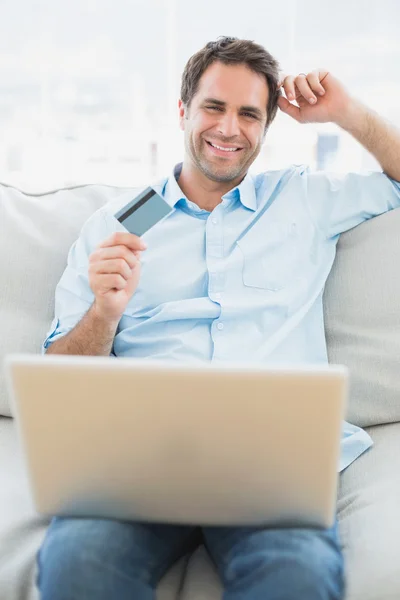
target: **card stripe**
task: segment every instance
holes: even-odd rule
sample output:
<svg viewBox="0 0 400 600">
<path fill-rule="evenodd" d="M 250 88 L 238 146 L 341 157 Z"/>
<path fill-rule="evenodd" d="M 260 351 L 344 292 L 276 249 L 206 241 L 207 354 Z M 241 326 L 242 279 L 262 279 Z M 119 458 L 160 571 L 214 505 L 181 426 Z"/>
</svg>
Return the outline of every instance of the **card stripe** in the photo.
<svg viewBox="0 0 400 600">
<path fill-rule="evenodd" d="M 132 214 L 142 206 L 156 194 L 155 190 L 151 188 L 149 188 L 149 190 L 142 199 L 141 199 L 126 211 L 126 212 L 119 216 L 117 220 L 122 224 L 124 220 L 125 220 Z"/>
</svg>

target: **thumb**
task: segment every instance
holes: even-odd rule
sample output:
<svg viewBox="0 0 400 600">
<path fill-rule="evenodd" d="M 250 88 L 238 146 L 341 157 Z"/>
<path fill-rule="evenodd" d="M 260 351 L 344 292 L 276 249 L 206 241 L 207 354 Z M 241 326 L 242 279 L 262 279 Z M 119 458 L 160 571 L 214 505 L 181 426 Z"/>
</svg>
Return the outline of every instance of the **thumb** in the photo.
<svg viewBox="0 0 400 600">
<path fill-rule="evenodd" d="M 278 106 L 281 111 L 287 114 L 291 117 L 297 121 L 300 121 L 300 109 L 292 104 L 285 98 L 281 95 L 278 99 Z"/>
</svg>

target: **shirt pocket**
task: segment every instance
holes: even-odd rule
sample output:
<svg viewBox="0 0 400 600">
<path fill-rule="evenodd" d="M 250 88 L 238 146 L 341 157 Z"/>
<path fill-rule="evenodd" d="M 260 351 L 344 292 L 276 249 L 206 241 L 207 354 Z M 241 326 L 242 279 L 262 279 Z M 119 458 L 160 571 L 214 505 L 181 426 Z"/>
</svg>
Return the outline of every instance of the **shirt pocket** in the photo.
<svg viewBox="0 0 400 600">
<path fill-rule="evenodd" d="M 255 236 L 251 229 L 237 244 L 241 251 L 243 259 L 242 278 L 245 286 L 275 291 L 281 290 L 287 287 L 295 276 L 299 260 L 297 227 L 295 222 L 271 224 L 264 228 Z"/>
</svg>

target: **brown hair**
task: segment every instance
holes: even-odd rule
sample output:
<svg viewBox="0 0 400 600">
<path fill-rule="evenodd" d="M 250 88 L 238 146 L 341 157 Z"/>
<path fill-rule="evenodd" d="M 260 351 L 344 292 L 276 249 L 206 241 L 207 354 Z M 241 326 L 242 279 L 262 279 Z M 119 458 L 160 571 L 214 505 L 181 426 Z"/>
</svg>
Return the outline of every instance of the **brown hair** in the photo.
<svg viewBox="0 0 400 600">
<path fill-rule="evenodd" d="M 206 46 L 193 55 L 188 61 L 183 72 L 181 86 L 181 100 L 188 107 L 198 89 L 200 79 L 205 71 L 212 63 L 219 61 L 226 65 L 239 64 L 246 64 L 249 69 L 264 76 L 268 85 L 269 95 L 267 107 L 267 117 L 266 128 L 271 124 L 277 113 L 277 101 L 282 92 L 278 89 L 279 75 L 279 63 L 264 47 L 249 40 L 244 40 L 233 37 L 219 37 L 216 41 L 208 42 Z"/>
</svg>

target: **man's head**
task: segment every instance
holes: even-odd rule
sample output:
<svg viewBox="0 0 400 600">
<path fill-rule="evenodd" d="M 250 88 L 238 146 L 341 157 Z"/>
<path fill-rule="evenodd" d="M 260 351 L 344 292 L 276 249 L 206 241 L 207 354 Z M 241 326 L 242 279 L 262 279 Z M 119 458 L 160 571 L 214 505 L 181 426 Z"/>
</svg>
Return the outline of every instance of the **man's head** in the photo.
<svg viewBox="0 0 400 600">
<path fill-rule="evenodd" d="M 263 47 L 251 41 L 225 37 L 208 44 L 190 58 L 183 72 L 179 106 L 181 127 L 185 133 L 185 150 L 192 165 L 199 170 L 209 179 L 216 182 L 235 182 L 242 179 L 260 151 L 267 130 L 277 113 L 277 102 L 280 92 L 278 88 L 279 74 L 279 64 Z"/>
</svg>

